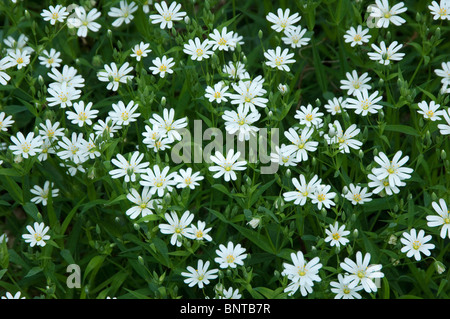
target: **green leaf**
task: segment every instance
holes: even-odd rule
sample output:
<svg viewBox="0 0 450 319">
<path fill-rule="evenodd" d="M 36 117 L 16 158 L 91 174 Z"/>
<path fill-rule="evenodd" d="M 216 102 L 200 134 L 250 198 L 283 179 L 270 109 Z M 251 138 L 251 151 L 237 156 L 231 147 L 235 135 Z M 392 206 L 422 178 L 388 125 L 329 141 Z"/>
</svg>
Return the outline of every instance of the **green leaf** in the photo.
<svg viewBox="0 0 450 319">
<path fill-rule="evenodd" d="M 386 125 L 384 129 L 384 130 L 389 131 L 398 132 L 413 136 L 420 137 L 420 134 L 412 127 L 404 125 Z"/>
</svg>

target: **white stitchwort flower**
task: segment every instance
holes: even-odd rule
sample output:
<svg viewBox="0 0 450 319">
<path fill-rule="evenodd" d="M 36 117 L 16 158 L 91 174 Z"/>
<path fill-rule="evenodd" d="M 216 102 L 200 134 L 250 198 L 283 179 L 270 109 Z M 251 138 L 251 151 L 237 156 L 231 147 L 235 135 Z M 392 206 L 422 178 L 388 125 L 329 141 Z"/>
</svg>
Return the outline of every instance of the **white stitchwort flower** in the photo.
<svg viewBox="0 0 450 319">
<path fill-rule="evenodd" d="M 212 237 L 207 233 L 213 228 L 204 228 L 206 227 L 206 223 L 202 221 L 197 221 L 197 226 L 194 224 L 191 225 L 189 230 L 187 231 L 192 234 L 192 239 L 199 240 L 201 240 L 212 241 Z"/>
<path fill-rule="evenodd" d="M 432 206 L 435 211 L 439 216 L 433 215 L 429 215 L 426 217 L 427 221 L 427 225 L 430 227 L 437 227 L 442 226 L 440 233 L 440 237 L 444 239 L 447 237 L 450 238 L 450 211 L 444 199 L 440 198 L 438 202 L 432 202 Z"/>
<path fill-rule="evenodd" d="M 42 140 L 43 139 L 39 136 L 34 137 L 34 132 L 29 132 L 26 137 L 20 132 L 17 132 L 16 136 L 11 136 L 11 140 L 14 144 L 9 146 L 9 149 L 12 150 L 14 155 L 19 155 L 25 158 L 36 155 L 37 153 L 41 151 Z"/>
<path fill-rule="evenodd" d="M 117 154 L 117 159 L 112 159 L 110 162 L 119 168 L 114 169 L 109 172 L 112 178 L 116 179 L 125 176 L 124 181 L 127 182 L 136 182 L 136 174 L 140 174 L 145 172 L 149 165 L 149 162 L 145 162 L 141 163 L 141 162 L 145 154 L 135 151 L 131 156 L 130 160 L 127 160 L 122 154 Z"/>
<path fill-rule="evenodd" d="M 181 21 L 186 14 L 186 12 L 180 11 L 182 5 L 174 1 L 168 7 L 166 1 L 161 1 L 161 3 L 156 2 L 154 6 L 158 13 L 159 14 L 154 14 L 150 15 L 150 19 L 152 24 L 160 24 L 160 28 L 163 29 L 167 28 L 168 29 L 172 29 L 174 21 Z"/>
<path fill-rule="evenodd" d="M 61 84 L 66 83 L 67 87 L 76 88 L 81 88 L 85 86 L 84 82 L 85 82 L 84 78 L 81 75 L 77 74 L 78 70 L 71 66 L 64 65 L 61 73 L 57 68 L 53 67 L 51 68 L 51 72 L 48 72 L 47 75 L 54 80 L 55 83 Z M 54 84 L 52 83 L 49 85 L 51 86 Z"/>
<path fill-rule="evenodd" d="M 309 128 L 307 127 L 302 130 L 300 134 L 293 128 L 291 128 L 287 131 L 283 132 L 285 136 L 292 144 L 286 146 L 286 154 L 295 154 L 298 161 L 308 161 L 308 152 L 312 152 L 316 151 L 319 143 L 316 141 L 311 141 L 310 138 L 314 132 L 314 128 Z"/>
<path fill-rule="evenodd" d="M 76 103 L 76 101 L 73 105 L 73 107 L 75 112 L 70 111 L 66 111 L 67 118 L 74 124 L 80 126 L 78 127 L 83 127 L 84 124 L 91 126 L 92 124 L 92 120 L 96 118 L 98 113 L 99 113 L 99 110 L 93 110 L 91 109 L 93 104 L 94 103 L 90 102 L 85 106 L 84 102 L 82 101 Z"/>
<path fill-rule="evenodd" d="M 149 48 L 150 44 L 148 43 L 144 43 L 142 40 L 140 43 L 135 45 L 132 49 L 132 51 L 133 53 L 129 56 L 134 57 L 135 57 L 137 61 L 140 61 L 142 57 L 147 57 L 148 53 L 152 52 L 151 48 L 150 50 Z"/>
<path fill-rule="evenodd" d="M 369 59 L 379 62 L 380 64 L 387 65 L 392 61 L 398 61 L 402 60 L 406 53 L 398 53 L 398 51 L 404 46 L 396 41 L 392 42 L 387 48 L 384 41 L 380 41 L 379 47 L 374 44 L 370 45 L 375 52 L 368 52 Z"/>
<path fill-rule="evenodd" d="M 228 90 L 229 86 L 225 85 L 223 81 L 221 81 L 215 84 L 214 83 L 214 87 L 207 86 L 206 90 L 205 91 L 205 97 L 211 102 L 215 101 L 216 103 L 220 103 L 228 101 L 227 97 L 229 97 L 231 93 L 228 93 Z"/>
<path fill-rule="evenodd" d="M 320 282 L 321 280 L 320 276 L 317 274 L 322 267 L 319 257 L 315 257 L 308 262 L 306 261 L 302 252 L 298 251 L 297 253 L 291 253 L 291 259 L 294 264 L 283 263 L 284 268 L 281 274 L 287 277 L 291 282 L 284 290 L 284 292 L 288 292 L 288 296 L 292 296 L 299 288 L 302 296 L 306 296 L 307 294 L 312 292 L 312 287 L 314 286 L 314 282 Z"/>
<path fill-rule="evenodd" d="M 10 292 L 6 292 L 5 296 L 2 296 L 1 299 L 26 299 L 26 297 L 22 296 L 21 297 L 21 293 L 19 290 L 16 294 L 12 295 Z"/>
<path fill-rule="evenodd" d="M 44 9 L 41 14 L 42 18 L 43 17 L 44 21 L 50 21 L 50 25 L 55 25 L 57 21 L 58 22 L 64 22 L 64 21 L 69 14 L 69 12 L 67 12 L 67 8 L 59 4 L 54 7 L 50 5 L 48 9 Z"/>
<path fill-rule="evenodd" d="M 368 28 L 363 29 L 362 25 L 358 25 L 356 29 L 352 26 L 349 30 L 346 31 L 346 34 L 344 34 L 344 38 L 346 43 L 351 43 L 349 44 L 353 47 L 357 45 L 363 45 L 363 44 L 368 42 L 372 35 L 368 34 L 369 30 Z"/>
<path fill-rule="evenodd" d="M 299 178 L 292 178 L 292 182 L 297 191 L 290 191 L 283 193 L 283 196 L 286 201 L 294 201 L 294 204 L 302 206 L 306 204 L 307 199 L 313 199 L 314 194 L 316 190 L 320 185 L 321 181 L 317 175 L 314 175 L 312 179 L 307 183 L 304 175 L 300 173 Z"/>
<path fill-rule="evenodd" d="M 125 126 L 130 124 L 131 122 L 135 122 L 140 115 L 141 114 L 136 112 L 139 105 L 135 103 L 132 99 L 126 106 L 121 100 L 116 104 L 113 103 L 112 106 L 113 110 L 108 112 L 108 116 L 116 123 L 121 126 Z"/>
<path fill-rule="evenodd" d="M 113 22 L 111 26 L 117 27 L 121 26 L 123 23 L 128 24 L 134 19 L 133 12 L 137 11 L 138 7 L 133 0 L 129 5 L 126 0 L 121 0 L 119 6 L 120 4 L 120 8 L 112 7 L 111 7 L 109 13 L 108 11 L 108 16 L 116 18 Z"/>
<path fill-rule="evenodd" d="M 237 79 L 242 79 L 244 75 L 246 72 L 245 67 L 241 62 L 237 61 L 238 62 L 229 61 L 228 64 L 223 66 L 222 72 L 228 75 L 230 77 L 228 78 Z"/>
<path fill-rule="evenodd" d="M 356 264 L 354 261 L 347 257 L 340 263 L 340 267 L 345 271 L 349 273 L 348 277 L 349 281 L 348 286 L 351 289 L 361 284 L 364 290 L 369 293 L 377 291 L 377 287 L 372 279 L 385 277 L 381 270 L 383 265 L 377 264 L 370 264 L 371 255 L 370 253 L 366 253 L 363 258 L 362 254 L 359 250 L 356 254 Z"/>
<path fill-rule="evenodd" d="M 158 130 L 168 136 L 169 139 L 173 141 L 178 140 L 179 142 L 182 138 L 178 131 L 187 126 L 187 119 L 186 117 L 179 119 L 175 120 L 175 111 L 173 108 L 169 109 L 165 108 L 163 111 L 163 117 L 162 117 L 155 113 L 153 115 L 149 120 L 153 127 L 153 128 Z"/>
<path fill-rule="evenodd" d="M 183 272 L 180 274 L 184 277 L 188 277 L 183 281 L 190 287 L 197 285 L 201 290 L 204 286 L 209 284 L 211 279 L 215 279 L 219 276 L 217 274 L 219 270 L 215 269 L 208 270 L 210 265 L 210 261 L 203 262 L 203 260 L 198 260 L 197 267 L 193 268 L 192 266 L 188 266 L 187 269 L 188 272 Z"/>
<path fill-rule="evenodd" d="M 362 290 L 364 288 L 360 285 L 350 289 L 349 284 L 350 280 L 348 276 L 343 276 L 342 274 L 338 274 L 337 278 L 339 278 L 337 282 L 334 281 L 330 282 L 330 286 L 333 288 L 329 289 L 334 293 L 336 294 L 335 299 L 360 299 L 363 297 L 357 292 Z"/>
<path fill-rule="evenodd" d="M 195 187 L 201 185 L 197 182 L 204 179 L 204 177 L 200 175 L 200 172 L 197 172 L 193 173 L 191 168 L 190 167 L 185 170 L 184 169 L 180 169 L 177 176 L 175 177 L 176 185 L 177 188 L 184 188 L 188 187 L 191 189 L 195 189 Z"/>
<path fill-rule="evenodd" d="M 297 13 L 290 15 L 290 9 L 288 8 L 284 11 L 280 8 L 278 8 L 277 13 L 277 14 L 270 12 L 266 17 L 267 20 L 272 23 L 271 28 L 277 32 L 282 32 L 286 30 L 290 30 L 294 28 L 294 24 L 300 21 L 301 20 L 301 16 Z"/>
<path fill-rule="evenodd" d="M 50 195 L 50 182 L 48 181 L 47 180 L 41 188 L 39 185 L 34 185 L 32 189 L 30 189 L 30 192 L 35 195 L 37 195 L 35 197 L 31 198 L 31 202 L 35 203 L 36 204 L 42 203 L 42 205 L 46 207 L 48 199 Z M 59 189 L 57 189 L 53 188 L 54 184 L 55 183 L 51 183 L 52 188 L 51 197 L 57 197 L 59 193 Z"/>
<path fill-rule="evenodd" d="M 376 156 L 374 157 L 374 161 L 380 165 L 380 168 L 375 168 L 372 170 L 373 174 L 377 176 L 377 178 L 381 180 L 385 178 L 389 178 L 389 184 L 391 185 L 400 186 L 402 181 L 411 177 L 410 175 L 413 171 L 413 168 L 401 167 L 409 160 L 409 156 L 402 157 L 402 151 L 398 151 L 394 156 L 392 160 L 389 160 L 385 153 L 381 152 Z"/>
<path fill-rule="evenodd" d="M 230 94 L 231 104 L 235 104 L 249 106 L 251 111 L 255 112 L 257 107 L 265 108 L 267 103 L 269 99 L 261 97 L 267 92 L 263 87 L 264 80 L 260 77 L 256 77 L 253 81 L 245 80 L 241 80 L 236 84 L 232 83 L 233 90 L 237 93 L 233 94 Z"/>
<path fill-rule="evenodd" d="M 6 132 L 11 125 L 16 121 L 12 120 L 12 115 L 6 116 L 6 113 L 4 112 L 0 112 L 0 131 L 4 131 Z"/>
<path fill-rule="evenodd" d="M 345 230 L 345 225 L 341 225 L 340 228 L 338 222 L 334 222 L 336 223 L 333 225 L 329 224 L 329 229 L 325 229 L 325 231 L 327 235 L 324 240 L 330 243 L 330 246 L 333 246 L 340 247 L 340 245 L 344 246 L 350 241 L 344 236 L 348 236 L 351 232 L 347 230 Z"/>
<path fill-rule="evenodd" d="M 376 104 L 382 99 L 382 95 L 378 96 L 378 90 L 369 95 L 369 91 L 366 90 L 361 92 L 359 91 L 356 92 L 356 99 L 352 98 L 347 98 L 347 109 L 354 109 L 356 114 L 363 116 L 367 116 L 370 112 L 370 114 L 375 114 L 379 112 L 377 111 L 384 107 L 380 104 Z"/>
<path fill-rule="evenodd" d="M 369 192 L 367 187 L 362 187 L 358 185 L 355 186 L 353 183 L 349 183 L 349 188 L 347 192 L 344 197 L 348 200 L 354 205 L 363 204 L 372 200 L 370 197 L 373 194 Z"/>
<path fill-rule="evenodd" d="M 302 29 L 301 26 L 296 26 L 298 27 L 289 28 L 284 31 L 285 37 L 281 38 L 284 43 L 284 44 L 289 45 L 293 48 L 299 48 L 308 44 L 311 39 L 312 38 L 309 38 L 305 37 L 306 29 Z"/>
<path fill-rule="evenodd" d="M 30 244 L 31 247 L 34 247 L 36 245 L 43 247 L 47 244 L 46 243 L 45 241 L 50 239 L 50 235 L 46 235 L 49 230 L 49 226 L 45 226 L 45 224 L 43 223 L 39 223 L 35 222 L 34 224 L 34 228 L 29 225 L 25 228 L 28 230 L 29 234 L 23 234 L 21 238 L 25 239 L 25 242 Z"/>
<path fill-rule="evenodd" d="M 141 179 L 140 184 L 145 187 L 146 186 L 150 187 L 151 194 L 157 193 L 158 197 L 163 197 L 165 191 L 171 192 L 173 188 L 177 183 L 175 179 L 177 173 L 173 172 L 169 174 L 170 167 L 168 166 L 164 167 L 162 171 L 158 165 L 154 164 L 153 169 L 147 167 L 146 174 L 141 175 Z"/>
<path fill-rule="evenodd" d="M 41 126 L 42 130 L 39 130 L 39 134 L 44 140 L 48 140 L 51 141 L 56 140 L 60 137 L 64 136 L 64 128 L 60 127 L 59 128 L 60 124 L 57 120 L 54 124 L 48 118 L 44 123 L 40 123 L 40 128 Z"/>
<path fill-rule="evenodd" d="M 313 192 L 311 201 L 313 204 L 317 204 L 317 208 L 320 210 L 324 206 L 328 209 L 332 206 L 333 206 L 337 205 L 333 202 L 334 197 L 335 199 L 336 193 L 334 192 L 330 192 L 331 186 L 329 185 L 318 185 L 320 186 L 316 187 L 314 192 Z"/>
<path fill-rule="evenodd" d="M 350 95 L 356 96 L 357 92 L 359 92 L 366 91 L 371 89 L 371 85 L 367 84 L 371 79 L 371 77 L 369 77 L 367 72 L 362 74 L 363 75 L 359 76 L 356 70 L 353 70 L 351 73 L 347 72 L 346 75 L 347 79 L 345 80 L 341 80 L 340 82 L 341 84 L 340 89 L 345 90 L 347 90 L 347 95 L 352 96 Z"/>
<path fill-rule="evenodd" d="M 172 211 L 169 213 L 165 213 L 165 218 L 168 224 L 159 224 L 158 226 L 162 234 L 172 235 L 170 241 L 171 245 L 175 245 L 180 248 L 182 244 L 182 237 L 184 237 L 192 239 L 192 235 L 189 231 L 191 223 L 195 215 L 189 212 L 190 211 L 185 211 L 180 220 L 176 212 Z"/>
<path fill-rule="evenodd" d="M 50 52 L 46 50 L 42 51 L 42 54 L 38 57 L 40 61 L 40 64 L 45 66 L 47 68 L 56 68 L 60 67 L 60 64 L 63 60 L 59 58 L 61 53 L 53 48 L 52 49 L 51 47 Z"/>
<path fill-rule="evenodd" d="M 450 20 L 450 2 L 447 0 L 440 0 L 439 3 L 436 1 L 432 1 L 431 3 L 428 7 L 430 11 L 430 12 L 433 16 L 433 19 L 436 20 L 440 19 L 443 20 Z"/>
<path fill-rule="evenodd" d="M 188 55 L 190 55 L 192 60 L 196 61 L 200 61 L 204 59 L 209 59 L 213 52 L 213 51 L 209 49 L 212 47 L 212 43 L 208 40 L 204 40 L 202 43 L 198 37 L 197 36 L 194 40 L 190 39 L 189 39 L 188 43 L 184 44 L 184 47 L 183 52 Z"/>
<path fill-rule="evenodd" d="M 47 97 L 48 105 L 51 106 L 59 105 L 61 109 L 62 108 L 66 108 L 68 106 L 72 106 L 72 101 L 79 99 L 81 95 L 81 91 L 76 89 L 72 87 L 68 87 L 66 81 L 62 84 L 57 83 L 53 83 L 48 87 L 48 92 L 52 97 Z"/>
<path fill-rule="evenodd" d="M 398 15 L 404 12 L 408 9 L 405 7 L 403 2 L 398 3 L 391 7 L 390 6 L 388 0 L 375 0 L 376 5 L 371 7 L 371 12 L 369 16 L 375 18 L 377 28 L 388 28 L 390 23 L 395 24 L 393 25 L 399 26 L 407 21 Z"/>
<path fill-rule="evenodd" d="M 124 213 L 128 216 L 133 220 L 140 216 L 143 217 L 153 214 L 152 210 L 156 207 L 161 207 L 161 199 L 152 199 L 152 195 L 149 187 L 144 187 L 141 194 L 137 190 L 133 188 L 129 191 L 131 192 L 127 194 L 127 199 L 131 202 L 135 204 Z"/>
<path fill-rule="evenodd" d="M 153 75 L 158 75 L 158 73 L 161 78 L 165 78 L 166 73 L 172 74 L 174 72 L 172 68 L 175 64 L 175 62 L 173 62 L 174 58 L 168 58 L 165 56 L 161 57 L 163 58 L 156 57 L 152 62 L 154 66 L 149 67 L 149 68 Z"/>
<path fill-rule="evenodd" d="M 233 36 L 233 32 L 231 31 L 228 32 L 227 27 L 224 27 L 220 32 L 216 29 L 214 29 L 212 33 L 209 34 L 209 37 L 213 40 L 209 40 L 209 44 L 212 45 L 212 50 L 214 51 L 218 50 L 223 51 L 221 50 L 227 51 L 229 50 L 231 41 L 232 41 Z"/>
<path fill-rule="evenodd" d="M 350 148 L 357 150 L 359 150 L 363 144 L 362 142 L 354 138 L 354 137 L 360 133 L 360 129 L 358 128 L 356 124 L 352 124 L 347 130 L 343 130 L 339 122 L 340 121 L 335 120 L 332 125 L 331 123 L 328 125 L 333 127 L 335 131 L 335 135 L 331 137 L 327 134 L 324 135 L 325 139 L 326 139 L 328 144 L 338 144 L 339 149 L 341 153 L 350 153 Z"/>
<path fill-rule="evenodd" d="M 240 141 L 249 140 L 251 135 L 256 137 L 256 133 L 260 130 L 258 127 L 251 125 L 260 119 L 260 113 L 255 110 L 255 111 L 250 112 L 250 109 L 248 105 L 242 105 L 242 104 L 238 106 L 237 111 L 228 111 L 226 110 L 222 116 L 225 122 L 225 128 L 228 134 L 232 135 L 238 133 L 238 140 Z"/>
<path fill-rule="evenodd" d="M 225 158 L 220 152 L 216 151 L 215 154 L 210 156 L 211 161 L 217 165 L 215 166 L 210 166 L 209 169 L 212 172 L 217 172 L 213 176 L 213 178 L 220 178 L 223 174 L 225 182 L 229 182 L 231 180 L 236 180 L 237 178 L 235 171 L 244 170 L 246 169 L 247 161 L 237 161 L 241 154 L 238 152 L 234 153 L 234 149 L 230 149 Z"/>
<path fill-rule="evenodd" d="M 120 83 L 126 83 L 135 77 L 132 75 L 128 75 L 134 68 L 130 67 L 128 62 L 126 62 L 118 69 L 116 64 L 113 61 L 110 66 L 106 64 L 104 66 L 104 70 L 97 73 L 98 80 L 104 82 L 109 82 L 107 86 L 107 90 L 117 91 Z"/>
<path fill-rule="evenodd" d="M 400 192 L 399 186 L 401 187 L 406 185 L 407 184 L 401 181 L 399 185 L 390 184 L 389 180 L 389 176 L 383 179 L 379 179 L 378 176 L 373 173 L 374 167 L 371 174 L 368 174 L 368 178 L 370 181 L 367 186 L 374 188 L 372 192 L 376 194 L 380 193 L 383 191 L 388 195 L 396 194 Z"/>
<path fill-rule="evenodd" d="M 103 136 L 103 133 L 112 138 L 114 134 L 118 132 L 122 127 L 119 125 L 109 117 L 107 117 L 104 121 L 100 119 L 98 120 L 96 124 L 94 124 L 93 129 L 94 130 L 96 135 L 99 136 Z"/>
<path fill-rule="evenodd" d="M 273 68 L 276 68 L 283 71 L 289 72 L 291 68 L 287 65 L 295 62 L 295 60 L 291 58 L 295 57 L 294 56 L 294 53 L 289 53 L 289 49 L 284 49 L 282 52 L 280 47 L 279 46 L 274 49 L 276 50 L 271 49 L 267 50 L 268 51 L 264 52 L 264 57 L 268 60 L 264 63 L 269 66 Z"/>
<path fill-rule="evenodd" d="M 89 30 L 93 32 L 98 32 L 102 26 L 94 20 L 98 19 L 101 15 L 101 12 L 94 8 L 87 13 L 85 8 L 81 6 L 75 7 L 75 12 L 76 16 L 68 19 L 68 23 L 74 27 L 78 29 L 76 34 L 80 37 L 86 37 Z"/>
<path fill-rule="evenodd" d="M 337 97 L 339 98 L 334 97 L 334 98 L 327 101 L 327 104 L 324 105 L 325 109 L 332 115 L 334 115 L 342 113 L 342 110 L 346 108 L 347 106 L 347 100 L 342 97 Z"/>
<path fill-rule="evenodd" d="M 216 250 L 217 257 L 213 260 L 218 263 L 219 263 L 219 267 L 223 269 L 228 267 L 232 268 L 236 268 L 238 265 L 243 266 L 244 264 L 244 260 L 247 256 L 246 252 L 245 254 L 246 249 L 239 244 L 234 245 L 234 242 L 229 241 L 226 246 L 222 244 L 219 245 L 219 249 Z"/>
<path fill-rule="evenodd" d="M 8 81 L 12 78 L 5 72 L 4 71 L 13 66 L 11 62 L 11 60 L 9 56 L 5 57 L 0 60 L 0 84 L 3 85 L 7 85 Z"/>
<path fill-rule="evenodd" d="M 300 106 L 300 110 L 296 110 L 296 115 L 295 113 L 294 118 L 298 119 L 300 124 L 302 125 L 306 125 L 306 127 L 319 127 L 323 120 L 322 117 L 325 113 L 320 112 L 318 107 L 313 108 L 311 104 L 308 104 L 307 107 L 306 107 L 302 105 Z"/>
<path fill-rule="evenodd" d="M 277 163 L 282 166 L 297 166 L 299 162 L 297 159 L 296 154 L 292 155 L 287 153 L 286 150 L 286 145 L 282 143 L 281 147 L 275 145 L 275 151 L 270 154 L 272 162 Z"/>
<path fill-rule="evenodd" d="M 399 239 L 403 245 L 404 245 L 401 250 L 402 253 L 405 253 L 408 258 L 414 257 L 416 261 L 421 261 L 421 254 L 424 254 L 426 256 L 430 256 L 431 254 L 430 250 L 434 249 L 436 245 L 428 243 L 432 238 L 431 234 L 426 236 L 424 230 L 420 230 L 417 233 L 416 229 L 412 228 L 409 233 L 404 231 L 402 235 L 403 237 Z"/>
<path fill-rule="evenodd" d="M 19 70 L 26 66 L 30 63 L 30 57 L 29 53 L 25 51 L 21 51 L 18 49 L 14 50 L 16 51 L 11 51 L 7 57 L 8 58 L 10 67 L 14 67 L 15 65 L 18 70 Z"/>
<path fill-rule="evenodd" d="M 445 112 L 444 110 L 442 114 L 444 118 L 444 119 L 446 122 L 446 124 L 438 124 L 438 127 L 440 131 L 440 134 L 445 135 L 449 135 L 450 133 L 450 108 L 448 108 Z"/>
<path fill-rule="evenodd" d="M 417 111 L 420 115 L 421 113 L 425 119 L 432 121 L 441 120 L 441 115 L 443 115 L 444 111 L 442 110 L 438 110 L 440 107 L 440 105 L 435 103 L 434 101 L 430 101 L 430 103 L 427 103 L 426 101 L 422 101 L 418 103 L 419 110 Z"/>
<path fill-rule="evenodd" d="M 86 161 L 87 159 L 82 151 L 82 146 L 85 141 L 83 137 L 83 133 L 76 134 L 76 132 L 72 132 L 71 140 L 65 136 L 62 137 L 62 140 L 58 141 L 58 145 L 60 149 L 57 154 L 57 156 L 64 160 L 68 160 L 73 162 L 76 164 L 80 164 Z"/>
</svg>

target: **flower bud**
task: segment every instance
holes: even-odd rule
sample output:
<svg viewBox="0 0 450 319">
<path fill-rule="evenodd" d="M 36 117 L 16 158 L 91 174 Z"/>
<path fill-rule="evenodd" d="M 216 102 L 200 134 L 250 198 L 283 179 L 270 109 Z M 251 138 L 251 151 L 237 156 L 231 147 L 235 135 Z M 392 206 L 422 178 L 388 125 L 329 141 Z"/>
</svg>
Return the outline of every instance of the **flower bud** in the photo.
<svg viewBox="0 0 450 319">
<path fill-rule="evenodd" d="M 166 104 L 166 98 L 163 96 L 161 99 L 161 106 L 163 106 L 163 108 Z"/>
<path fill-rule="evenodd" d="M 139 263 L 144 266 L 145 264 L 144 260 L 142 256 L 138 256 L 138 258 L 137 258 Z"/>
<path fill-rule="evenodd" d="M 259 217 L 255 217 L 246 224 L 250 225 L 253 229 L 257 228 L 261 220 Z"/>
<path fill-rule="evenodd" d="M 446 154 L 445 150 L 442 150 L 440 156 L 442 160 L 445 160 L 446 158 Z"/>
<path fill-rule="evenodd" d="M 184 21 L 186 25 L 189 25 L 191 21 L 189 17 L 190 16 L 185 16 Z"/>
<path fill-rule="evenodd" d="M 261 30 L 259 30 L 258 35 L 259 39 L 262 39 L 263 35 L 263 31 Z"/>
<path fill-rule="evenodd" d="M 435 268 L 437 273 L 440 274 L 444 273 L 446 269 L 445 265 L 441 262 L 436 260 L 434 264 Z"/>
</svg>

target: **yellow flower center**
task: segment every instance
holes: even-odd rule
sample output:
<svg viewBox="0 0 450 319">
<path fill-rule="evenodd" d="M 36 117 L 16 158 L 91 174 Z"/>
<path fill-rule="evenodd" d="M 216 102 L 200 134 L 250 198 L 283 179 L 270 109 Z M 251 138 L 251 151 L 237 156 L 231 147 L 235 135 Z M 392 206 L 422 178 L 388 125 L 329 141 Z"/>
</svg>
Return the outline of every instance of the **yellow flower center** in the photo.
<svg viewBox="0 0 450 319">
<path fill-rule="evenodd" d="M 386 12 L 388 13 L 385 13 L 384 18 L 389 19 L 391 17 L 391 13 L 390 12 Z"/>
<path fill-rule="evenodd" d="M 358 34 L 354 36 L 354 42 L 358 42 L 362 40 L 362 39 L 361 35 Z"/>
<path fill-rule="evenodd" d="M 19 57 L 17 60 L 18 65 L 19 64 L 22 64 L 23 62 L 23 58 Z"/>
<path fill-rule="evenodd" d="M 143 53 L 144 52 L 140 49 L 139 49 L 137 50 L 136 51 L 136 55 L 141 56 Z"/>
<path fill-rule="evenodd" d="M 426 114 L 427 116 L 431 118 L 432 117 L 434 116 L 434 112 L 431 110 L 429 110 Z"/>
<path fill-rule="evenodd" d="M 200 230 L 199 229 L 196 233 L 196 237 L 198 238 L 202 238 L 203 236 L 203 232 Z"/>
<path fill-rule="evenodd" d="M 203 55 L 204 52 L 203 51 L 201 48 L 198 48 L 196 51 L 197 56 L 199 56 Z"/>
<path fill-rule="evenodd" d="M 37 241 L 41 241 L 42 240 L 42 236 L 40 234 L 36 233 L 34 236 L 35 240 Z"/>
<path fill-rule="evenodd" d="M 357 202 L 361 201 L 361 197 L 360 194 L 355 194 L 353 197 L 353 199 Z"/>
<path fill-rule="evenodd" d="M 214 98 L 217 99 L 221 97 L 221 93 L 219 92 L 215 92 L 214 94 Z"/>
<path fill-rule="evenodd" d="M 165 72 L 167 70 L 167 66 L 165 65 L 161 65 L 159 68 L 160 72 Z"/>
<path fill-rule="evenodd" d="M 227 44 L 227 40 L 223 38 L 221 38 L 218 42 L 219 45 L 226 45 Z"/>
<path fill-rule="evenodd" d="M 147 204 L 145 203 L 141 203 L 140 206 L 141 209 L 143 209 L 147 207 Z"/>
<path fill-rule="evenodd" d="M 226 262 L 229 263 L 233 263 L 235 259 L 233 255 L 231 255 L 231 254 L 226 257 Z"/>
<path fill-rule="evenodd" d="M 155 185 L 158 187 L 162 187 L 163 183 L 164 182 L 160 182 Z"/>
<path fill-rule="evenodd" d="M 279 66 L 283 63 L 283 59 L 282 57 L 279 57 L 275 58 L 275 63 L 278 67 Z"/>
<path fill-rule="evenodd" d="M 365 272 L 362 270 L 361 270 L 357 272 L 357 277 L 361 279 L 365 277 Z"/>
<path fill-rule="evenodd" d="M 230 171 L 232 169 L 230 168 L 232 167 L 229 166 L 225 167 L 226 172 L 227 171 Z"/>
<path fill-rule="evenodd" d="M 313 115 L 311 114 L 307 114 L 306 117 L 307 122 L 308 121 L 312 121 L 313 119 Z"/>
<path fill-rule="evenodd" d="M 52 15 L 52 19 L 54 20 L 58 19 L 59 16 L 57 12 L 54 12 Z"/>
<path fill-rule="evenodd" d="M 339 240 L 339 239 L 341 236 L 337 233 L 336 233 L 332 235 L 332 238 L 335 240 Z"/>
<path fill-rule="evenodd" d="M 419 249 L 421 245 L 420 241 L 414 241 L 413 244 L 413 249 L 417 250 Z"/>
</svg>

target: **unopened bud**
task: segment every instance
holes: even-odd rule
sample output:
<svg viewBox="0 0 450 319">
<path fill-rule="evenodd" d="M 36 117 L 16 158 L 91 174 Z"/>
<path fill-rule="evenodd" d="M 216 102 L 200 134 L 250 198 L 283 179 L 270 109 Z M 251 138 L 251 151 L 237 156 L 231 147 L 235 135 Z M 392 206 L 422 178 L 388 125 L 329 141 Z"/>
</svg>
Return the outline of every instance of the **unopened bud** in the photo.
<svg viewBox="0 0 450 319">
<path fill-rule="evenodd" d="M 263 35 L 263 31 L 261 30 L 259 30 L 258 35 L 259 39 L 262 39 Z"/>
<path fill-rule="evenodd" d="M 440 155 L 442 160 L 445 160 L 446 158 L 446 154 L 445 150 L 442 150 Z"/>
<path fill-rule="evenodd" d="M 143 257 L 142 256 L 138 256 L 138 258 L 137 258 L 139 263 L 144 266 L 145 263 Z"/>
<path fill-rule="evenodd" d="M 161 99 L 161 106 L 163 106 L 163 108 L 166 104 L 166 98 L 163 96 Z"/>
<path fill-rule="evenodd" d="M 434 264 L 435 266 L 436 271 L 438 274 L 442 274 L 446 269 L 445 265 L 441 262 L 436 260 Z"/>
</svg>

